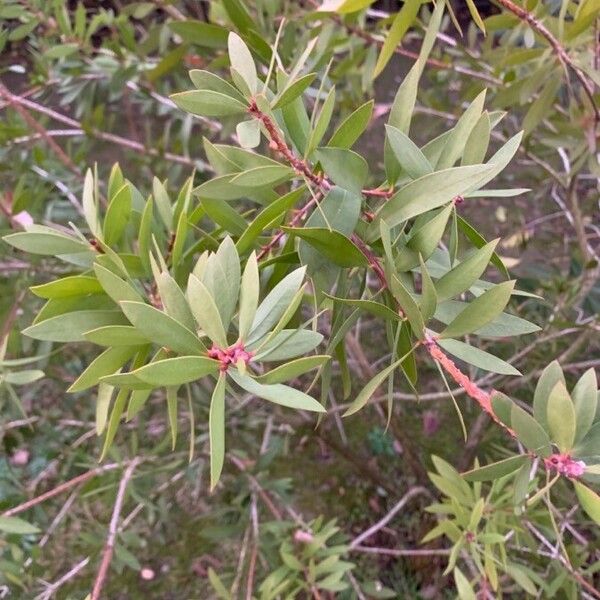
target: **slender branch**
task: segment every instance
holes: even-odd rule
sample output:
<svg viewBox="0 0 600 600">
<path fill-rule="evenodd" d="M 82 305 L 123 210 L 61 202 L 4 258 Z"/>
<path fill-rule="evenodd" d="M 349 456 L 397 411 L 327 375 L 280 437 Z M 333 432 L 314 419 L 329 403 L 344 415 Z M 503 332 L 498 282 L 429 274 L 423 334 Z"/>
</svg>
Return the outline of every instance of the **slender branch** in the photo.
<svg viewBox="0 0 600 600">
<path fill-rule="evenodd" d="M 536 32 L 547 40 L 560 61 L 567 69 L 571 69 L 582 85 L 583 89 L 589 100 L 594 111 L 596 123 L 600 121 L 600 111 L 594 99 L 594 90 L 593 85 L 587 77 L 581 68 L 575 65 L 565 49 L 557 39 L 541 22 L 525 9 L 517 5 L 510 0 L 497 0 L 497 2 L 507 10 L 515 15 L 521 20 L 525 22 Z"/>
<path fill-rule="evenodd" d="M 393 549 L 365 546 L 357 546 L 351 549 L 351 551 L 356 552 L 386 555 L 397 557 L 410 556 L 434 556 L 439 555 L 446 556 L 450 554 L 450 550 L 446 549 Z"/>
<path fill-rule="evenodd" d="M 375 524 L 353 539 L 349 546 L 350 550 L 360 547 L 362 543 L 378 531 L 387 525 L 400 510 L 414 497 L 420 495 L 425 495 L 429 496 L 430 492 L 425 488 L 420 486 L 416 486 L 409 489 L 407 493 L 402 497 L 386 515 Z"/>
<path fill-rule="evenodd" d="M 91 600 L 100 600 L 102 589 L 107 576 L 114 551 L 120 515 L 125 497 L 127 486 L 134 472 L 140 461 L 138 457 L 130 462 L 121 479 L 117 493 L 109 528 L 108 534 L 104 549 L 101 563 L 94 584 L 91 596 Z"/>
<path fill-rule="evenodd" d="M 118 463 L 112 463 L 110 464 L 101 466 L 90 470 L 65 482 L 50 490 L 19 505 L 3 512 L 0 516 L 7 517 L 21 513 L 39 504 L 44 501 L 62 493 L 96 476 L 123 466 Z"/>
<path fill-rule="evenodd" d="M 50 600 L 55 594 L 58 589 L 68 581 L 78 574 L 90 561 L 89 555 L 78 563 L 55 582 L 49 585 L 42 593 L 35 597 L 35 600 Z"/>
<path fill-rule="evenodd" d="M 19 97 L 11 93 L 4 84 L 0 81 L 0 96 L 6 99 L 9 106 L 13 106 L 30 127 L 37 131 L 42 138 L 47 142 L 50 147 L 65 166 L 79 177 L 81 177 L 81 170 L 75 165 L 71 159 L 55 141 L 52 137 L 48 135 L 46 129 L 32 117 L 26 109 L 21 105 Z"/>
</svg>

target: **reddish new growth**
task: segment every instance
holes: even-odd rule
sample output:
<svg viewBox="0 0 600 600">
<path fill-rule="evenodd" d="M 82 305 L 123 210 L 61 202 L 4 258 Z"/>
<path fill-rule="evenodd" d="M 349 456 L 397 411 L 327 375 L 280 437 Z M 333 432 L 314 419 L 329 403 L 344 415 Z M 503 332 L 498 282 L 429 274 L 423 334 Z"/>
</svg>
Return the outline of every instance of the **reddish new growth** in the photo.
<svg viewBox="0 0 600 600">
<path fill-rule="evenodd" d="M 586 465 L 583 461 L 579 461 L 573 460 L 569 454 L 554 454 L 544 459 L 544 464 L 548 470 L 555 470 L 560 474 L 564 475 L 570 478 L 578 478 L 584 474 Z"/>
<path fill-rule="evenodd" d="M 439 347 L 433 338 L 428 338 L 424 344 L 432 358 L 438 362 L 443 368 L 466 393 L 472 398 L 478 402 L 482 409 L 490 415 L 492 419 L 506 429 L 510 434 L 514 436 L 514 432 L 500 421 L 494 413 L 491 402 L 491 395 L 480 388 L 465 374 L 458 368 L 455 364 Z"/>
<path fill-rule="evenodd" d="M 251 361 L 253 354 L 252 352 L 245 349 L 242 342 L 236 342 L 235 344 L 224 349 L 218 347 L 214 345 L 208 352 L 208 356 L 220 362 L 220 370 L 223 372 L 227 371 L 228 366 L 237 364 L 240 360 L 246 364 L 247 364 Z"/>
</svg>

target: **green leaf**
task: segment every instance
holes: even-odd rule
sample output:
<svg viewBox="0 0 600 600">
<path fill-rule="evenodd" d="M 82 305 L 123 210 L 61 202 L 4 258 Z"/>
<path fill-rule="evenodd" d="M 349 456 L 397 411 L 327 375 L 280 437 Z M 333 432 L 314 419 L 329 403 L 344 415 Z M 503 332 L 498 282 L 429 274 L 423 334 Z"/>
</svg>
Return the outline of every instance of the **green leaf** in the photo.
<svg viewBox="0 0 600 600">
<path fill-rule="evenodd" d="M 238 385 L 248 392 L 256 396 L 280 405 L 300 410 L 306 410 L 318 412 L 326 412 L 324 407 L 314 399 L 303 392 L 281 384 L 267 385 L 261 384 L 248 376 L 241 374 L 235 370 L 231 369 L 227 373 Z"/>
<path fill-rule="evenodd" d="M 462 474 L 462 476 L 467 482 L 486 481 L 494 481 L 504 476 L 512 473 L 518 470 L 529 458 L 525 455 L 517 455 L 494 463 L 473 469 Z"/>
<path fill-rule="evenodd" d="M 328 147 L 321 147 L 315 153 L 315 157 L 321 164 L 327 176 L 337 185 L 342 188 L 359 195 L 367 179 L 369 170 L 367 163 L 363 157 L 351 150 L 342 148 Z"/>
<path fill-rule="evenodd" d="M 96 196 L 94 176 L 91 169 L 87 169 L 84 180 L 82 199 L 82 206 L 85 219 L 92 235 L 97 238 L 101 236 L 101 229 L 98 214 L 98 209 Z"/>
<path fill-rule="evenodd" d="M 282 218 L 285 212 L 295 205 L 305 191 L 305 187 L 303 186 L 277 199 L 263 209 L 240 237 L 236 243 L 237 250 L 242 254 L 246 252 L 252 245 L 256 239 L 263 231 Z"/>
<path fill-rule="evenodd" d="M 255 356 L 256 360 L 265 362 L 287 360 L 314 350 L 323 341 L 323 335 L 315 331 L 302 329 L 297 330 L 293 329 L 283 329 L 270 339 L 261 349 L 260 353 Z"/>
<path fill-rule="evenodd" d="M 58 256 L 63 255 L 90 252 L 90 246 L 79 239 L 61 233 L 49 227 L 41 226 L 36 226 L 34 231 L 20 232 L 4 236 L 3 240 L 10 245 L 20 250 L 33 254 Z"/>
<path fill-rule="evenodd" d="M 209 418 L 210 456 L 210 491 L 214 489 L 220 478 L 224 461 L 225 449 L 225 384 L 226 378 L 225 373 L 221 373 L 218 379 L 212 395 L 210 407 Z"/>
<path fill-rule="evenodd" d="M 240 173 L 231 178 L 229 183 L 235 186 L 247 188 L 258 188 L 275 185 L 286 181 L 292 177 L 294 172 L 291 168 L 285 165 L 269 165 L 256 167 Z"/>
<path fill-rule="evenodd" d="M 373 72 L 373 79 L 377 77 L 383 70 L 393 55 L 397 47 L 408 30 L 415 20 L 421 6 L 423 0 L 406 0 L 402 6 L 401 10 L 396 14 L 383 44 Z"/>
<path fill-rule="evenodd" d="M 139 293 L 127 282 L 116 275 L 110 270 L 95 262 L 94 267 L 94 271 L 98 280 L 106 293 L 114 302 L 118 303 L 121 301 L 142 302 L 143 300 Z"/>
<path fill-rule="evenodd" d="M 597 493 L 578 481 L 573 481 L 575 489 L 581 506 L 591 519 L 598 525 L 600 525 L 600 497 Z"/>
<path fill-rule="evenodd" d="M 165 313 L 153 307 L 143 303 L 125 301 L 120 303 L 124 313 L 131 323 L 146 337 L 154 343 L 171 349 L 176 352 L 184 354 L 202 354 L 206 352 L 206 348 L 196 335 Z"/>
<path fill-rule="evenodd" d="M 138 346 L 150 343 L 151 342 L 134 327 L 126 325 L 110 325 L 101 327 L 85 332 L 83 335 L 86 340 L 101 346 L 113 347 L 126 346 Z"/>
<path fill-rule="evenodd" d="M 130 185 L 126 182 L 110 200 L 104 219 L 103 234 L 105 243 L 110 246 L 115 245 L 121 238 L 129 220 L 131 212 L 132 195 Z"/>
<path fill-rule="evenodd" d="M 290 83 L 289 79 L 285 87 L 273 100 L 271 107 L 274 110 L 285 106 L 297 98 L 309 87 L 316 77 L 316 73 L 309 73 Z"/>
<path fill-rule="evenodd" d="M 353 267 L 364 267 L 368 265 L 368 261 L 366 257 L 350 239 L 337 231 L 325 228 L 309 227 L 282 227 L 282 229 L 304 240 L 334 263 L 339 266 L 348 268 Z"/>
<path fill-rule="evenodd" d="M 523 335 L 535 332 L 541 330 L 538 326 L 518 317 L 505 313 L 501 313 L 488 324 L 475 331 L 476 335 L 483 337 L 493 338 Z M 466 303 L 457 301 L 444 301 L 438 305 L 435 316 L 436 319 L 444 323 L 449 323 L 465 310 L 470 305 Z"/>
<path fill-rule="evenodd" d="M 473 165 L 471 166 L 457 167 L 431 173 L 411 182 L 404 186 L 389 199 L 378 212 L 369 229 L 369 240 L 374 241 L 380 237 L 379 226 L 381 220 L 385 220 L 389 228 L 399 225 L 412 218 L 441 206 L 474 187 L 492 168 L 484 165 Z"/>
<path fill-rule="evenodd" d="M 190 19 L 183 21 L 169 21 L 168 24 L 169 29 L 181 37 L 183 42 L 210 48 L 225 48 L 227 44 L 228 31 L 225 27 L 197 20 Z"/>
<path fill-rule="evenodd" d="M 62 314 L 46 319 L 27 328 L 21 333 L 38 340 L 61 342 L 72 342 L 85 341 L 84 334 L 91 329 L 109 325 L 118 325 L 127 323 L 120 311 L 102 310 L 82 310 Z"/>
<path fill-rule="evenodd" d="M 335 12 L 339 14 L 348 14 L 362 10 L 369 7 L 375 0 L 324 0 L 322 5 L 317 9 L 322 12 Z"/>
<path fill-rule="evenodd" d="M 324 295 L 339 303 L 352 306 L 355 306 L 380 318 L 391 321 L 397 321 L 401 320 L 400 315 L 385 305 L 375 301 L 370 300 L 341 298 L 327 294 Z"/>
<path fill-rule="evenodd" d="M 179 286 L 170 274 L 165 271 L 160 272 L 157 266 L 154 267 L 154 274 L 158 291 L 164 310 L 169 316 L 191 331 L 195 330 L 195 325 L 194 318 L 184 294 Z"/>
<path fill-rule="evenodd" d="M 250 344 L 260 339 L 270 331 L 277 322 L 288 306 L 300 288 L 305 274 L 306 268 L 302 267 L 293 271 L 280 281 L 266 297 L 259 306 L 256 312 L 248 337 L 247 343 Z"/>
<path fill-rule="evenodd" d="M 249 332 L 257 310 L 259 296 L 260 280 L 257 261 L 255 252 L 252 252 L 247 261 L 242 278 L 240 290 L 239 323 L 239 339 L 244 340 Z"/>
<path fill-rule="evenodd" d="M 327 355 L 317 355 L 313 356 L 308 356 L 300 358 L 275 368 L 256 378 L 259 383 L 270 384 L 274 384 L 292 380 L 306 372 L 319 367 L 329 361 L 331 357 Z"/>
<path fill-rule="evenodd" d="M 423 317 L 419 308 L 413 297 L 401 282 L 396 275 L 392 275 L 390 283 L 392 293 L 400 305 L 408 320 L 414 333 L 419 339 L 423 339 L 425 331 L 425 326 L 423 321 Z"/>
<path fill-rule="evenodd" d="M 114 387 L 105 383 L 101 382 L 98 386 L 97 399 L 96 397 L 95 420 L 95 425 L 96 435 L 101 436 L 106 426 L 110 404 L 114 390 Z"/>
<path fill-rule="evenodd" d="M 104 291 L 98 280 L 94 277 L 82 275 L 77 275 L 60 278 L 44 284 L 30 287 L 30 291 L 39 297 L 48 299 L 55 298 L 64 298 L 78 296 L 84 296 L 90 294 L 98 294 Z"/>
<path fill-rule="evenodd" d="M 312 132 L 309 139 L 306 155 L 310 155 L 320 143 L 329 125 L 335 106 L 335 98 L 336 96 L 335 87 L 332 87 L 324 101 Z"/>
<path fill-rule="evenodd" d="M 0 531 L 10 534 L 27 535 L 38 533 L 40 532 L 39 528 L 22 519 L 15 517 L 0 516 Z"/>
<path fill-rule="evenodd" d="M 399 367 L 405 357 L 404 356 L 374 376 L 364 387 L 343 415 L 345 417 L 349 416 L 359 411 L 364 407 L 380 385 L 393 373 L 393 371 Z"/>
<path fill-rule="evenodd" d="M 484 111 L 481 115 L 471 131 L 466 142 L 461 163 L 463 165 L 478 164 L 484 162 L 489 145 L 491 129 L 491 125 L 488 112 Z"/>
<path fill-rule="evenodd" d="M 420 263 L 422 286 L 422 291 L 421 300 L 419 304 L 419 309 L 423 316 L 424 323 L 426 322 L 434 315 L 437 305 L 437 296 L 436 289 L 431 278 L 421 255 L 419 255 Z"/>
<path fill-rule="evenodd" d="M 103 376 L 109 375 L 118 371 L 137 351 L 137 347 L 127 346 L 109 348 L 93 360 L 67 391 L 70 393 L 81 392 L 97 384 Z"/>
<path fill-rule="evenodd" d="M 24 370 L 22 371 L 17 371 L 7 372 L 0 374 L 0 382 L 4 381 L 5 382 L 17 386 L 30 384 L 40 379 L 46 375 L 42 370 Z"/>
<path fill-rule="evenodd" d="M 181 357 L 169 358 L 150 363 L 131 372 L 131 375 L 140 380 L 155 387 L 170 386 L 176 386 L 195 381 L 209 374 L 217 374 L 219 367 L 219 362 L 210 358 L 198 356 L 179 356 Z"/>
<path fill-rule="evenodd" d="M 584 373 L 575 386 L 572 393 L 572 397 L 575 410 L 577 428 L 575 441 L 579 441 L 583 439 L 592 426 L 597 409 L 598 402 L 597 397 L 597 389 L 598 387 L 596 375 L 594 368 L 590 368 Z"/>
<path fill-rule="evenodd" d="M 438 280 L 436 284 L 436 290 L 440 299 L 443 300 L 457 296 L 468 290 L 484 272 L 498 243 L 499 238 L 488 243 L 471 254 L 458 265 L 451 270 Z"/>
<path fill-rule="evenodd" d="M 348 116 L 338 127 L 332 136 L 327 145 L 331 147 L 344 148 L 351 148 L 353 145 L 366 129 L 370 121 L 375 101 L 371 100 L 362 105 Z"/>
<path fill-rule="evenodd" d="M 236 132 L 240 146 L 243 148 L 250 149 L 257 147 L 260 143 L 260 121 L 253 119 L 248 121 L 243 121 L 237 124 L 236 128 Z"/>
<path fill-rule="evenodd" d="M 520 442 L 528 449 L 542 456 L 548 456 L 550 453 L 550 440 L 547 433 L 537 421 L 530 415 L 516 404 L 512 402 L 511 411 L 511 426 Z"/>
<path fill-rule="evenodd" d="M 386 125 L 386 137 L 395 156 L 401 168 L 413 179 L 417 179 L 433 172 L 432 166 L 419 148 L 405 133 L 393 126 Z"/>
<path fill-rule="evenodd" d="M 469 11 L 474 21 L 485 36 L 486 32 L 485 25 L 479 13 L 475 4 L 474 0 L 466 0 Z"/>
<path fill-rule="evenodd" d="M 251 95 L 256 94 L 258 84 L 258 80 L 256 71 L 256 67 L 250 51 L 240 36 L 234 32 L 230 32 L 228 38 L 228 52 L 230 61 L 232 68 L 240 74 L 250 91 Z"/>
<path fill-rule="evenodd" d="M 543 371 L 539 379 L 534 393 L 533 406 L 533 413 L 536 420 L 545 430 L 549 430 L 547 418 L 548 412 L 548 401 L 551 392 L 559 381 L 565 384 L 565 379 L 561 367 L 557 361 L 552 361 Z"/>
<path fill-rule="evenodd" d="M 245 99 L 235 87 L 220 77 L 213 73 L 208 71 L 194 69 L 189 72 L 189 75 L 192 82 L 199 90 L 209 90 L 220 93 L 244 103 Z"/>
<path fill-rule="evenodd" d="M 195 319 L 198 324 L 207 336 L 218 346 L 222 348 L 227 347 L 227 337 L 215 300 L 205 285 L 194 275 L 190 274 L 187 291 L 188 300 Z"/>
<path fill-rule="evenodd" d="M 196 115 L 208 117 L 222 117 L 242 114 L 247 112 L 247 107 L 241 102 L 235 98 L 221 93 L 209 90 L 196 90 L 176 93 L 170 96 L 171 100 L 181 109 L 185 111 Z"/>
<path fill-rule="evenodd" d="M 548 398 L 547 407 L 547 421 L 550 435 L 552 440 L 559 448 L 561 452 L 566 453 L 571 449 L 575 441 L 576 425 L 576 417 L 573 402 L 563 382 L 559 380 L 552 389 Z"/>
<path fill-rule="evenodd" d="M 484 88 L 471 103 L 467 109 L 459 119 L 447 139 L 445 145 L 439 160 L 436 166 L 437 169 L 444 169 L 452 167 L 458 159 L 463 153 L 467 141 L 471 132 L 477 123 L 482 113 L 486 95 L 486 91 Z"/>
<path fill-rule="evenodd" d="M 438 344 L 446 351 L 467 363 L 487 371 L 508 375 L 521 375 L 521 373 L 511 365 L 503 360 L 476 347 L 470 345 L 458 340 L 448 339 L 439 339 Z"/>
<path fill-rule="evenodd" d="M 466 577 L 458 567 L 454 567 L 453 573 L 456 586 L 460 600 L 476 600 L 477 597 L 469 581 Z"/>
<path fill-rule="evenodd" d="M 497 285 L 488 290 L 474 300 L 441 332 L 440 337 L 444 338 L 459 337 L 476 331 L 492 321 L 503 311 L 510 299 L 511 294 L 515 284 L 514 279 Z"/>
</svg>

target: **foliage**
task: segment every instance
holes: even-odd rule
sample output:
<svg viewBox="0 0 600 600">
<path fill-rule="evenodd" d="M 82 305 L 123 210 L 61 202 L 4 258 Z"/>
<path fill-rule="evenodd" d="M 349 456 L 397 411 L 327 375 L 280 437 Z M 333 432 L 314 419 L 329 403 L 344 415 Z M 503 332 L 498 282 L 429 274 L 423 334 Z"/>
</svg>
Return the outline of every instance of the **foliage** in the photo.
<svg viewBox="0 0 600 600">
<path fill-rule="evenodd" d="M 498 0 L 499 11 L 486 17 L 478 3 L 455 4 L 406 1 L 395 14 L 383 15 L 368 1 L 287 2 L 135 3 L 107 8 L 6 0 L 0 4 L 4 123 L 0 125 L 4 176 L 9 183 L 2 201 L 6 280 L 0 363 L 4 442 L 12 457 L 1 485 L 2 581 L 33 594 L 36 579 L 56 580 L 39 597 L 50 597 L 62 586 L 96 599 L 137 571 L 136 589 L 155 579 L 156 571 L 141 565 L 162 560 L 157 541 L 181 538 L 185 557 L 197 552 L 202 585 L 180 586 L 184 598 L 210 586 L 220 598 L 395 597 L 384 565 L 369 564 L 369 550 L 395 556 L 379 537 L 389 521 L 413 496 L 435 493 L 439 498 L 416 516 L 430 528 L 409 533 L 423 552 L 447 561 L 419 583 L 440 595 L 451 572 L 459 598 L 531 594 L 540 597 L 594 597 L 599 556 L 586 540 L 600 523 L 600 413 L 595 359 L 569 365 L 567 360 L 596 346 L 600 263 L 589 230 L 597 233 L 598 121 L 594 35 L 600 6 L 591 1 L 518 5 Z M 350 506 L 332 509 L 318 466 L 300 463 L 307 437 L 329 446 L 355 469 L 361 486 L 368 473 L 389 512 L 352 541 L 352 510 L 360 510 L 359 525 L 378 500 L 357 493 Z M 548 238 L 515 209 L 524 197 L 541 203 L 552 197 L 575 231 L 564 258 L 547 254 Z M 68 534 L 82 560 L 50 564 L 43 548 L 78 496 L 101 507 L 102 520 L 85 527 L 74 520 Z M 444 435 L 411 433 L 406 401 L 431 396 L 450 401 Z M 490 237 L 491 206 L 500 224 L 512 218 L 517 244 L 540 244 L 544 267 L 502 255 L 511 245 Z M 398 54 L 411 62 L 388 107 L 373 100 L 374 85 L 397 65 Z M 201 532 L 189 540 L 185 514 L 173 523 L 168 499 L 177 481 Z M 76 420 L 101 440 L 97 448 L 57 424 Z M 66 510 L 44 512 L 41 501 L 71 490 Z M 41 497 L 34 488 L 56 468 L 63 483 Z M 40 437 L 40 463 L 29 465 L 28 444 Z M 102 566 L 82 584 L 77 578 L 95 560 Z M 62 406 L 49 382 L 72 393 Z M 353 453 L 352 444 L 371 448 L 373 458 Z M 11 92 L 13 77 L 33 88 Z M 302 512 L 292 508 L 305 491 L 309 496 Z M 130 499 L 138 505 L 127 517 L 120 513 Z M 31 403 L 40 391 L 50 399 L 41 406 Z M 516 265 L 520 280 L 510 277 L 507 261 Z M 549 220 L 547 206 L 531 223 Z M 387 113 L 384 129 L 372 124 Z M 459 407 L 460 395 L 475 401 Z M 386 475 L 371 473 L 374 461 Z M 144 524 L 131 524 L 142 510 Z"/>
</svg>

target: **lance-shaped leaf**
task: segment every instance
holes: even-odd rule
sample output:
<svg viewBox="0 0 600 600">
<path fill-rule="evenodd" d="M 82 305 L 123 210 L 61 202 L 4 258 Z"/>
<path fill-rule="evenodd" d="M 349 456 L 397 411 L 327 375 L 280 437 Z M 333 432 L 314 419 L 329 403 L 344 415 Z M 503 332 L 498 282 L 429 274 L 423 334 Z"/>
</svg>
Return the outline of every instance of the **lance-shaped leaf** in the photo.
<svg viewBox="0 0 600 600">
<path fill-rule="evenodd" d="M 258 82 L 256 67 L 250 51 L 240 36 L 234 32 L 230 32 L 228 38 L 228 52 L 232 68 L 241 75 L 249 90 L 252 95 L 256 94 Z"/>
<path fill-rule="evenodd" d="M 386 125 L 386 136 L 392 150 L 399 164 L 406 173 L 413 179 L 417 179 L 433 172 L 433 167 L 416 144 L 403 132 L 397 128 L 390 125 Z"/>
<path fill-rule="evenodd" d="M 104 219 L 103 231 L 104 241 L 107 245 L 114 245 L 119 241 L 126 227 L 131 214 L 132 192 L 129 184 L 125 183 L 110 200 Z"/>
<path fill-rule="evenodd" d="M 396 361 L 373 377 L 364 387 L 343 415 L 344 417 L 349 416 L 357 412 L 364 407 L 380 385 L 384 382 L 385 379 L 391 375 L 393 371 L 399 367 L 405 357 L 403 357 Z"/>
<path fill-rule="evenodd" d="M 563 382 L 559 380 L 552 389 L 548 398 L 546 416 L 549 430 L 552 440 L 559 448 L 561 452 L 566 453 L 572 448 L 575 439 L 576 427 L 576 417 L 573 402 Z"/>
<path fill-rule="evenodd" d="M 474 252 L 459 264 L 438 280 L 436 284 L 436 290 L 440 299 L 443 300 L 457 296 L 468 290 L 473 284 L 482 274 L 485 270 L 489 262 L 499 240 L 497 239 L 488 243 Z"/>
<path fill-rule="evenodd" d="M 439 207 L 449 202 L 454 198 L 463 194 L 478 184 L 486 174 L 493 168 L 485 165 L 473 165 L 447 169 L 428 174 L 404 186 L 389 199 L 378 212 L 369 229 L 369 238 L 372 242 L 380 237 L 379 226 L 381 220 L 385 220 L 389 227 L 393 227 L 419 215 Z"/>
<path fill-rule="evenodd" d="M 306 267 L 300 267 L 289 274 L 278 283 L 265 298 L 259 306 L 256 312 L 248 337 L 248 344 L 255 342 L 267 334 L 278 321 L 300 288 L 305 274 Z"/>
<path fill-rule="evenodd" d="M 110 325 L 97 328 L 84 333 L 84 338 L 88 341 L 101 346 L 113 347 L 128 346 L 138 346 L 150 343 L 151 342 L 134 327 L 127 325 Z"/>
<path fill-rule="evenodd" d="M 323 335 L 315 331 L 304 329 L 283 329 L 274 336 L 261 348 L 260 352 L 255 357 L 257 361 L 277 361 L 286 360 L 312 351 L 323 341 Z"/>
<path fill-rule="evenodd" d="M 335 184 L 356 194 L 360 194 L 363 187 L 367 179 L 369 171 L 366 160 L 359 154 L 349 149 L 330 147 L 321 147 L 315 153 L 316 159 L 320 162 L 326 174 Z"/>
<path fill-rule="evenodd" d="M 511 426 L 520 442 L 528 449 L 544 457 L 550 455 L 550 440 L 548 435 L 537 421 L 523 409 L 519 407 L 516 403 L 512 403 L 511 410 Z"/>
<path fill-rule="evenodd" d="M 109 348 L 92 361 L 89 365 L 67 391 L 71 393 L 83 391 L 97 384 L 102 377 L 117 372 L 136 352 L 138 348 L 129 346 Z"/>
<path fill-rule="evenodd" d="M 255 252 L 252 252 L 247 261 L 241 281 L 238 325 L 239 331 L 239 339 L 244 340 L 249 332 L 256 314 L 258 303 L 260 287 L 260 280 L 257 261 Z"/>
<path fill-rule="evenodd" d="M 506 306 L 509 300 L 515 284 L 514 279 L 497 285 L 490 289 L 474 300 L 441 332 L 440 337 L 444 338 L 459 337 L 476 331 L 491 321 L 501 313 Z"/>
<path fill-rule="evenodd" d="M 289 81 L 284 88 L 274 99 L 272 103 L 272 109 L 274 110 L 285 106 L 293 101 L 301 95 L 310 85 L 316 77 L 316 73 L 309 73 L 294 81 Z"/>
<path fill-rule="evenodd" d="M 203 70 L 194 69 L 189 72 L 189 76 L 193 84 L 200 90 L 209 90 L 220 93 L 238 100 L 243 103 L 245 101 L 244 98 L 235 87 L 228 82 L 213 73 Z"/>
<path fill-rule="evenodd" d="M 99 281 L 94 277 L 83 275 L 74 275 L 65 277 L 40 285 L 30 287 L 30 291 L 39 297 L 48 299 L 57 298 L 66 298 L 76 296 L 84 296 L 90 294 L 98 294 L 104 291 Z"/>
<path fill-rule="evenodd" d="M 424 335 L 425 327 L 422 314 L 414 298 L 401 282 L 399 278 L 393 275 L 390 284 L 392 293 L 400 305 L 401 308 L 406 315 L 410 324 L 414 334 L 421 340 Z"/>
<path fill-rule="evenodd" d="M 522 375 L 519 371 L 511 365 L 503 360 L 474 346 L 465 343 L 458 340 L 448 339 L 439 339 L 438 344 L 448 352 L 467 363 L 487 371 L 508 375 Z"/>
<path fill-rule="evenodd" d="M 373 111 L 374 101 L 371 100 L 362 105 L 347 117 L 338 127 L 332 136 L 327 145 L 332 147 L 343 148 L 351 148 L 352 146 L 362 134 L 368 126 Z"/>
<path fill-rule="evenodd" d="M 576 481 L 574 481 L 575 490 L 580 503 L 582 507 L 591 519 L 598 525 L 600 525 L 600 496 L 593 490 L 581 483 Z"/>
<path fill-rule="evenodd" d="M 280 405 L 300 410 L 306 410 L 318 412 L 325 412 L 325 408 L 313 398 L 303 392 L 282 384 L 266 385 L 260 383 L 248 376 L 241 374 L 232 368 L 227 373 L 238 385 L 248 392 L 256 396 Z"/>
<path fill-rule="evenodd" d="M 92 328 L 105 326 L 126 324 L 126 320 L 120 311 L 104 310 L 82 310 L 59 315 L 38 322 L 24 330 L 23 334 L 38 340 L 61 342 L 73 342 L 85 340 L 84 334 Z"/>
<path fill-rule="evenodd" d="M 399 314 L 382 303 L 371 300 L 361 299 L 353 299 L 341 298 L 327 294 L 324 295 L 339 303 L 360 308 L 364 311 L 386 320 L 393 321 L 397 321 L 401 320 L 401 316 Z"/>
<path fill-rule="evenodd" d="M 317 368 L 329 361 L 331 357 L 327 355 L 316 355 L 314 356 L 306 356 L 282 365 L 256 378 L 258 382 L 266 384 L 274 384 L 292 380 L 306 372 Z"/>
<path fill-rule="evenodd" d="M 101 236 L 101 229 L 98 214 L 99 211 L 97 203 L 97 189 L 95 189 L 97 185 L 93 173 L 91 169 L 87 169 L 84 180 L 82 199 L 82 207 L 85 219 L 92 235 L 97 238 Z"/>
<path fill-rule="evenodd" d="M 219 92 L 208 90 L 195 90 L 172 94 L 170 98 L 178 107 L 185 111 L 196 115 L 208 117 L 223 117 L 247 113 L 247 107 L 237 99 Z"/>
<path fill-rule="evenodd" d="M 210 358 L 198 356 L 180 356 L 182 357 L 169 358 L 152 362 L 131 372 L 132 376 L 142 381 L 155 387 L 164 386 L 176 386 L 195 381 L 207 375 L 217 373 L 219 369 L 219 362 Z"/>
<path fill-rule="evenodd" d="M 592 426 L 597 409 L 598 402 L 597 397 L 598 391 L 598 387 L 596 375 L 594 368 L 590 368 L 584 373 L 575 386 L 572 393 L 573 404 L 575 408 L 577 429 L 576 436 L 576 441 L 582 440 Z"/>
<path fill-rule="evenodd" d="M 226 377 L 223 372 L 219 377 L 212 394 L 209 415 L 210 460 L 210 489 L 212 491 L 218 482 L 221 474 L 224 461 L 225 451 L 225 383 Z"/>
<path fill-rule="evenodd" d="M 549 398 L 551 392 L 559 381 L 565 384 L 565 379 L 561 367 L 557 361 L 552 361 L 543 371 L 539 379 L 534 393 L 533 408 L 533 413 L 536 420 L 547 431 L 549 431 L 547 417 L 548 411 L 547 407 Z"/>
<path fill-rule="evenodd" d="M 329 125 L 335 106 L 335 100 L 336 94 L 335 87 L 332 87 L 323 103 L 313 129 L 310 135 L 308 142 L 307 154 L 311 154 L 320 143 Z"/>
<path fill-rule="evenodd" d="M 8 534 L 29 535 L 38 533 L 40 530 L 35 526 L 22 519 L 15 517 L 0 516 L 0 531 Z"/>
<path fill-rule="evenodd" d="M 237 124 L 236 128 L 236 132 L 240 146 L 243 148 L 250 149 L 257 147 L 260 143 L 260 122 L 255 119 L 244 121 Z"/>
<path fill-rule="evenodd" d="M 241 172 L 230 179 L 230 184 L 238 187 L 247 188 L 258 188 L 276 185 L 288 180 L 293 176 L 294 172 L 290 167 L 283 165 L 272 165 L 260 166 Z"/>
<path fill-rule="evenodd" d="M 35 226 L 34 230 L 10 234 L 1 238 L 8 244 L 20 250 L 33 254 L 58 256 L 72 254 L 81 253 L 90 251 L 90 246 L 84 242 L 77 238 L 66 235 L 49 227 L 41 226 Z"/>
<path fill-rule="evenodd" d="M 338 266 L 350 268 L 351 267 L 365 267 L 369 264 L 367 258 L 349 238 L 337 231 L 325 228 L 311 227 L 282 227 L 283 230 L 287 231 L 304 240 Z"/>
<path fill-rule="evenodd" d="M 135 302 L 120 302 L 122 309 L 129 321 L 146 337 L 154 343 L 169 348 L 174 351 L 183 354 L 202 354 L 206 352 L 206 348 L 197 336 L 174 319 L 158 309 L 143 303 Z"/>
<path fill-rule="evenodd" d="M 191 274 L 188 281 L 187 296 L 192 312 L 197 323 L 207 336 L 219 347 L 224 348 L 227 346 L 227 340 L 226 333 L 215 300 L 207 288 L 195 275 Z"/>
<path fill-rule="evenodd" d="M 133 287 L 133 286 L 114 273 L 110 270 L 95 262 L 94 267 L 94 271 L 100 284 L 106 293 L 114 302 L 118 303 L 121 301 L 144 302 L 141 296 Z"/>
<path fill-rule="evenodd" d="M 494 481 L 519 469 L 528 459 L 528 455 L 517 455 L 485 466 L 473 469 L 462 474 L 462 476 L 465 480 L 470 482 L 481 481 Z"/>
</svg>

